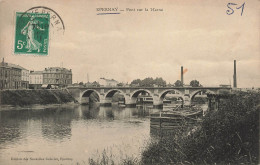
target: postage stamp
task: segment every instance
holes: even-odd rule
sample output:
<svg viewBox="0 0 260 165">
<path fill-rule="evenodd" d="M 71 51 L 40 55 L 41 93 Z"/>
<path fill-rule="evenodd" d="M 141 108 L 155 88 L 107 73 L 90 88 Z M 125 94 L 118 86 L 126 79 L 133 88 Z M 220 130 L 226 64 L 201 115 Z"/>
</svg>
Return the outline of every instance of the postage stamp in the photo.
<svg viewBox="0 0 260 165">
<path fill-rule="evenodd" d="M 44 55 L 42 56 L 48 55 L 49 38 L 49 34 L 50 14 L 48 13 L 27 13 L 17 12 L 16 15 L 15 33 L 14 52 L 16 54 L 25 54 Z"/>
</svg>

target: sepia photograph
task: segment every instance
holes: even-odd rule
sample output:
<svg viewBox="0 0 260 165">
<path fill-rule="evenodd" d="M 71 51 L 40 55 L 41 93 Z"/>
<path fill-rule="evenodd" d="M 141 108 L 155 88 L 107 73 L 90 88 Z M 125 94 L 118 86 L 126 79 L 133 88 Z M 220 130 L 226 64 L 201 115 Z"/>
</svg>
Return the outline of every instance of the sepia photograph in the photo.
<svg viewBox="0 0 260 165">
<path fill-rule="evenodd" d="M 0 165 L 212 165 L 256 165 L 260 163 L 259 158 L 260 64 L 260 0 L 229 0 L 218 1 L 196 0 L 112 0 L 108 1 L 104 0 L 0 0 Z"/>
</svg>

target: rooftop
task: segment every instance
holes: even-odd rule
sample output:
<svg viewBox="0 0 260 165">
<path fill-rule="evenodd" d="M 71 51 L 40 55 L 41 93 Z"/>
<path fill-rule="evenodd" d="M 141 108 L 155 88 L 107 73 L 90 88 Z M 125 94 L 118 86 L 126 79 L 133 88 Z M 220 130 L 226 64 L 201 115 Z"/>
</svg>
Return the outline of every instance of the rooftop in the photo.
<svg viewBox="0 0 260 165">
<path fill-rule="evenodd" d="M 116 80 L 112 79 L 108 79 L 101 77 L 103 78 L 99 78 L 104 80 L 107 81 L 111 81 L 118 82 Z"/>
<path fill-rule="evenodd" d="M 31 71 L 30 74 L 42 74 L 44 72 L 42 71 Z"/>
<path fill-rule="evenodd" d="M 17 68 L 23 70 L 28 70 L 23 67 L 19 65 L 8 63 L 8 66 L 15 68 Z"/>
<path fill-rule="evenodd" d="M 7 63 L 3 61 L 0 63 L 0 66 L 5 67 L 15 68 L 23 70 L 28 70 L 23 67 L 22 66 L 10 63 Z"/>
<path fill-rule="evenodd" d="M 69 69 L 61 67 L 48 67 L 47 69 L 46 67 L 44 71 L 66 71 L 71 72 L 71 69 Z"/>
</svg>

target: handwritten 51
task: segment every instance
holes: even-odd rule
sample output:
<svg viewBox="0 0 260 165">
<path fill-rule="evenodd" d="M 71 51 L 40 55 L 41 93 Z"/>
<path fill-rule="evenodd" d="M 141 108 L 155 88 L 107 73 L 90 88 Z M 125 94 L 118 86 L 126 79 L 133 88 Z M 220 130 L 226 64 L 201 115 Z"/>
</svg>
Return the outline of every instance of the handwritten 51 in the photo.
<svg viewBox="0 0 260 165">
<path fill-rule="evenodd" d="M 230 15 L 234 13 L 234 11 L 232 7 L 234 7 L 238 5 L 235 3 L 228 3 L 227 6 L 229 9 L 225 12 L 229 15 Z M 241 16 L 242 16 L 245 4 L 245 2 L 240 6 L 235 8 L 238 9 L 236 10 L 241 9 Z"/>
</svg>

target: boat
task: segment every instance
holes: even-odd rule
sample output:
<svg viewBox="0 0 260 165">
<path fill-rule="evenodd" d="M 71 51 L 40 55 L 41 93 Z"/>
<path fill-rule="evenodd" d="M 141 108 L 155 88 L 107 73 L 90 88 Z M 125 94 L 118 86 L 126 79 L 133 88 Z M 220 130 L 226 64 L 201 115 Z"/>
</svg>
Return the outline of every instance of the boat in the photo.
<svg viewBox="0 0 260 165">
<path fill-rule="evenodd" d="M 152 96 L 142 95 L 143 96 L 138 96 L 137 101 L 137 103 L 143 103 L 141 104 L 146 103 L 153 103 L 153 99 Z M 172 101 L 164 98 L 163 101 L 163 103 L 169 103 L 170 105 L 171 102 Z"/>
<path fill-rule="evenodd" d="M 185 126 L 197 124 L 199 122 L 201 122 L 201 119 L 203 115 L 203 111 L 201 108 L 197 107 L 187 107 L 189 106 L 181 108 L 180 107 L 174 108 L 176 109 L 165 110 L 158 112 L 152 113 L 150 116 L 150 126 L 153 128 L 159 128 L 170 129 L 177 128 Z"/>
<path fill-rule="evenodd" d="M 148 103 L 153 103 L 153 98 L 151 96 L 141 95 L 143 96 L 138 96 L 137 99 L 137 104 L 141 104 L 139 103 L 143 104 Z"/>
</svg>

